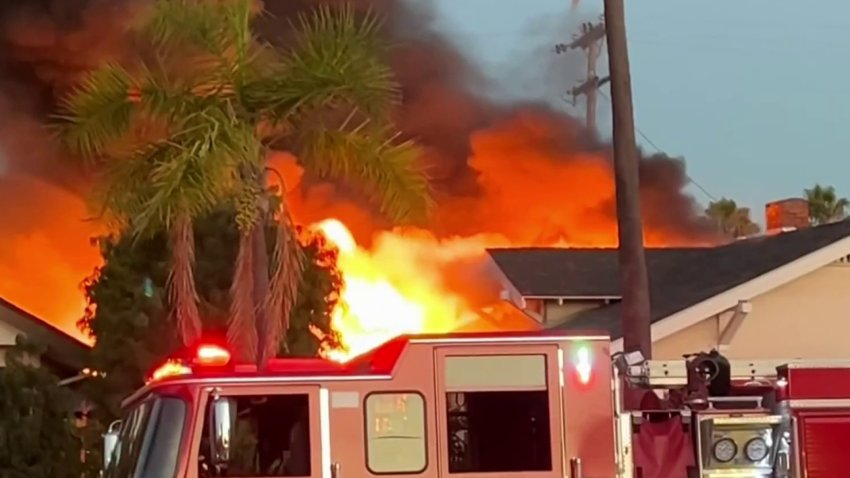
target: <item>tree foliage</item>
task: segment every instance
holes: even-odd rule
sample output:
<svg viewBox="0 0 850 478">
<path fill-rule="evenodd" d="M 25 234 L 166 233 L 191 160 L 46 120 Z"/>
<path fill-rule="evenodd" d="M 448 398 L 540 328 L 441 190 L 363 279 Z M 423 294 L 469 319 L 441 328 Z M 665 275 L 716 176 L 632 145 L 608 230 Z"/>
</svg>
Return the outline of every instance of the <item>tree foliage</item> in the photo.
<svg viewBox="0 0 850 478">
<path fill-rule="evenodd" d="M 169 272 L 170 242 L 163 232 L 142 240 L 106 237 L 99 241 L 105 263 L 86 282 L 86 291 L 89 307 L 80 325 L 97 340 L 92 351 L 92 368 L 106 373 L 105 378 L 87 381 L 88 392 L 107 416 L 116 416 L 119 401 L 142 384 L 145 376 L 166 357 L 181 347 L 179 337 L 174 332 L 176 324 L 170 313 L 166 286 Z M 330 316 L 341 282 L 340 274 L 334 267 L 336 250 L 326 247 L 323 236 L 302 233 L 302 247 L 307 260 L 307 266 L 300 282 L 298 300 L 291 317 L 292 325 L 285 337 L 292 355 L 314 356 L 321 345 L 336 346 L 336 338 L 330 328 Z M 195 222 L 194 238 L 197 245 L 195 270 L 201 315 L 206 333 L 214 337 L 225 335 L 229 305 L 229 291 L 240 234 L 233 223 L 233 210 L 220 210 Z M 311 326 L 326 335 L 324 345 L 311 330 Z M 276 232 L 271 225 L 267 231 L 272 246 Z"/>
<path fill-rule="evenodd" d="M 96 161 L 103 172 L 98 199 L 107 217 L 137 236 L 171 229 L 173 254 L 170 263 L 171 303 L 184 343 L 191 343 L 201 328 L 193 270 L 192 222 L 225 203 L 231 205 L 241 235 L 234 273 L 228 339 L 251 357 L 257 348 L 257 362 L 274 351 L 297 299 L 295 288 L 301 271 L 300 248 L 296 247 L 290 218 L 284 204 L 270 210 L 264 182 L 266 152 L 272 144 L 293 151 L 306 169 L 320 178 L 343 182 L 365 195 L 389 218 L 400 222 L 424 216 L 432 206 L 428 181 L 416 162 L 418 152 L 414 142 L 401 139 L 391 121 L 391 109 L 400 96 L 386 59 L 377 16 L 357 16 L 352 8 L 319 6 L 311 14 L 298 16 L 291 41 L 279 49 L 252 34 L 251 21 L 258 12 L 252 0 L 157 0 L 137 31 L 144 51 L 125 64 L 108 64 L 93 72 L 64 103 L 59 118 L 64 144 Z M 263 230 L 269 221 L 278 221 L 271 271 L 264 271 L 268 254 Z"/>
<path fill-rule="evenodd" d="M 705 212 L 708 217 L 714 222 L 719 232 L 722 234 L 732 238 L 744 237 L 758 233 L 760 229 L 758 225 L 751 220 L 749 208 L 739 207 L 733 199 L 722 198 L 718 200 L 710 202 L 708 207 Z"/>
<path fill-rule="evenodd" d="M 95 476 L 92 469 L 99 465 L 95 457 L 89 457 L 88 466 L 81 461 L 81 450 L 92 442 L 91 437 L 75 427 L 73 413 L 80 399 L 69 388 L 59 387 L 59 379 L 37 361 L 44 351 L 18 336 L 17 345 L 7 351 L 5 368 L 0 368 L 0 475 L 4 478 L 79 478 L 84 472 L 91 473 L 85 476 Z"/>
<path fill-rule="evenodd" d="M 820 225 L 842 220 L 847 217 L 847 209 L 850 205 L 850 201 L 846 198 L 838 196 L 833 186 L 823 186 L 817 184 L 811 188 L 804 190 L 804 194 L 808 202 L 810 219 L 812 225 Z"/>
</svg>

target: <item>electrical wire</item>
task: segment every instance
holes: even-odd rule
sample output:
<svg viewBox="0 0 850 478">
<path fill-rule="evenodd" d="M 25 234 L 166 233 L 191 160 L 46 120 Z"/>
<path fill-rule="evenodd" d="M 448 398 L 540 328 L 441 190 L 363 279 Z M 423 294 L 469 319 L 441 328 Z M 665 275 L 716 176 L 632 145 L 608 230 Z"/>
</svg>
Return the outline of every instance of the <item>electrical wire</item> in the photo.
<svg viewBox="0 0 850 478">
<path fill-rule="evenodd" d="M 717 198 L 689 175 L 685 172 L 686 179 L 703 193 L 710 201 L 717 201 Z M 666 154 L 661 148 L 636 126 L 635 125 L 635 130 L 642 139 L 658 153 Z M 597 90 L 598 93 L 610 103 L 612 103 L 611 99 L 603 90 Z"/>
</svg>

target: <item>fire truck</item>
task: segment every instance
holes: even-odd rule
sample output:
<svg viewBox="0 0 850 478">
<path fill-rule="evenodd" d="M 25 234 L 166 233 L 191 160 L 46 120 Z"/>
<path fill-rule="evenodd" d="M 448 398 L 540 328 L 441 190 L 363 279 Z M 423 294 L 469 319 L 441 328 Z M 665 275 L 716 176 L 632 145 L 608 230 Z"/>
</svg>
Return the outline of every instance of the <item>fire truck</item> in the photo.
<svg viewBox="0 0 850 478">
<path fill-rule="evenodd" d="M 769 477 L 776 478 L 838 478 L 850 476 L 850 362 L 730 362 L 717 352 L 701 353 L 675 361 L 643 360 L 639 354 L 611 354 L 611 341 L 607 333 L 546 332 L 490 333 L 403 336 L 389 341 L 370 352 L 343 364 L 319 359 L 272 359 L 262 367 L 234 362 L 225 346 L 201 344 L 155 369 L 146 385 L 123 402 L 124 418 L 112 424 L 104 438 L 104 478 L 307 477 L 315 478 L 410 477 L 635 478 Z"/>
</svg>

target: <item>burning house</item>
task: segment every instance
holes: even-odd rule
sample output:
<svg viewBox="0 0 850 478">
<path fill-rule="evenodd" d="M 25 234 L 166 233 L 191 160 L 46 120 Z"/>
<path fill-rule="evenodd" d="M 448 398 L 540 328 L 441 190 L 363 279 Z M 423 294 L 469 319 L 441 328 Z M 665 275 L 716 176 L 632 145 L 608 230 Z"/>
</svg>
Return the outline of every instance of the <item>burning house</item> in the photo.
<svg viewBox="0 0 850 478">
<path fill-rule="evenodd" d="M 385 222 L 341 184 L 329 184 L 300 170 L 296 158 L 281 151 L 270 161 L 286 180 L 287 201 L 297 223 L 321 229 L 341 251 L 337 265 L 345 282 L 333 323 L 354 353 L 365 351 L 392 336 L 405 333 L 577 326 L 582 323 L 605 324 L 617 335 L 618 279 L 614 248 L 617 242 L 614 183 L 609 146 L 554 104 L 488 97 L 488 82 L 448 37 L 432 28 L 426 1 L 358 0 L 354 4 L 371 7 L 387 17 L 387 34 L 396 44 L 390 59 L 404 95 L 396 118 L 405 138 L 414 138 L 423 148 L 422 162 L 432 180 L 436 206 L 429 221 L 399 229 Z M 99 264 L 99 252 L 88 240 L 100 231 L 87 217 L 83 197 L 91 178 L 46 135 L 43 124 L 61 96 L 87 71 L 106 60 L 119 60 L 127 54 L 126 25 L 144 1 L 76 2 L 71 12 L 65 2 L 54 0 L 31 5 L 16 1 L 0 7 L 0 71 L 0 199 L 5 211 L 0 229 L 0 295 L 71 333 L 85 303 L 77 286 Z M 759 298 L 777 292 L 769 303 L 786 312 L 826 320 L 842 298 L 831 292 L 846 271 L 839 260 L 847 255 L 845 223 L 751 239 L 713 248 L 719 241 L 697 202 L 684 191 L 689 181 L 683 161 L 660 154 L 641 158 L 641 201 L 653 291 L 654 332 L 660 353 L 675 353 L 680 330 L 689 330 L 687 351 L 715 344 L 711 330 L 737 331 L 738 317 L 749 314 L 737 336 L 745 336 L 757 316 L 775 313 Z M 271 14 L 257 21 L 257 34 L 273 43 L 286 42 L 287 20 L 316 1 L 265 2 Z M 783 330 L 796 331 L 800 324 L 789 319 Z"/>
<path fill-rule="evenodd" d="M 845 312 L 850 308 L 850 220 L 809 228 L 807 217 L 800 218 L 800 201 L 791 200 L 771 203 L 766 207 L 769 228 L 766 234 L 714 247 L 651 248 L 647 250 L 647 263 L 650 282 L 652 333 L 655 357 L 672 359 L 694 350 L 720 349 L 731 358 L 802 357 L 850 358 L 844 339 L 850 330 Z M 543 327 L 571 329 L 601 328 L 609 330 L 613 337 L 620 339 L 620 295 L 617 251 L 613 249 L 532 248 L 528 249 L 492 249 L 488 252 L 502 280 L 504 297 L 538 320 Z"/>
<path fill-rule="evenodd" d="M 513 309 L 491 305 L 498 288 L 482 269 L 488 247 L 566 245 L 595 247 L 616 245 L 616 216 L 610 148 L 555 104 L 518 100 L 512 103 L 488 94 L 488 80 L 451 40 L 428 23 L 428 5 L 397 1 L 357 0 L 356 6 L 368 6 L 386 17 L 386 32 L 396 45 L 389 58 L 404 93 L 396 118 L 404 138 L 414 138 L 423 148 L 422 163 L 432 180 L 436 207 L 430 220 L 398 230 L 381 219 L 344 185 L 329 184 L 301 170 L 290 154 L 275 152 L 282 160 L 272 162 L 286 180 L 288 204 L 297 223 L 318 227 L 334 218 L 341 224 L 343 253 L 338 264 L 346 283 L 335 323 L 360 350 L 397 333 L 441 331 L 473 326 L 489 309 L 514 325 L 535 324 Z M 77 286 L 99 264 L 99 252 L 88 240 L 99 232 L 84 204 L 85 191 L 93 178 L 46 135 L 43 125 L 61 97 L 86 72 L 107 60 L 120 60 L 128 55 L 127 24 L 144 1 L 82 2 L 71 13 L 62 1 L 45 1 L 38 6 L 10 4 L 0 8 L 0 19 L 5 27 L 0 39 L 0 147 L 5 165 L 0 172 L 0 197 L 11 218 L 0 224 L 0 277 L 18 277 L 13 283 L 0 280 L 0 295 L 72 333 L 85 303 Z M 683 161 L 663 155 L 646 156 L 640 164 L 647 243 L 657 246 L 714 242 L 709 225 L 698 214 L 699 206 L 683 189 L 689 184 Z M 286 43 L 289 18 L 316 5 L 311 1 L 266 2 L 270 14 L 256 21 L 259 36 L 275 44 Z M 43 300 L 42 290 L 51 290 L 50 300 Z M 38 282 L 39 288 L 20 286 Z"/>
</svg>

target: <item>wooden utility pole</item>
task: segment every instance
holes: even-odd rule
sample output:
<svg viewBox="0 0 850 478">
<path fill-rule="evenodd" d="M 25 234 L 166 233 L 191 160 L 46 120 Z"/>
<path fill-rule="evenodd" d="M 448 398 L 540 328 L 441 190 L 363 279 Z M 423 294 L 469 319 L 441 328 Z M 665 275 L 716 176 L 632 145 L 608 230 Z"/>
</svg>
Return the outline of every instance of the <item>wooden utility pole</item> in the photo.
<svg viewBox="0 0 850 478">
<path fill-rule="evenodd" d="M 587 22 L 582 24 L 580 35 L 576 35 L 570 44 L 556 44 L 555 51 L 560 54 L 570 50 L 580 49 L 584 50 L 587 58 L 586 77 L 584 81 L 571 89 L 569 93 L 572 97 L 572 105 L 576 105 L 578 96 L 584 95 L 586 100 L 586 108 L 585 119 L 588 130 L 595 131 L 597 123 L 596 119 L 597 89 L 608 81 L 608 77 L 601 79 L 597 76 L 596 69 L 597 60 L 601 51 L 601 45 L 605 37 L 605 27 L 603 22 L 595 24 Z"/>
<path fill-rule="evenodd" d="M 586 69 L 586 82 L 592 82 L 592 86 L 586 93 L 586 113 L 585 117 L 588 130 L 595 131 L 597 123 L 596 118 L 596 111 L 598 82 L 596 72 L 596 65 L 601 48 L 601 39 L 589 44 L 586 51 L 587 62 Z M 604 24 L 595 26 L 602 29 L 602 34 L 604 37 Z M 585 30 L 593 29 L 585 24 Z"/>
<path fill-rule="evenodd" d="M 613 136 L 619 251 L 619 269 L 622 293 L 622 325 L 624 352 L 640 351 L 647 359 L 651 358 L 650 301 L 639 197 L 639 161 L 636 143 L 625 23 L 624 0 L 604 0 L 604 14 L 607 38 L 613 123 Z"/>
</svg>

